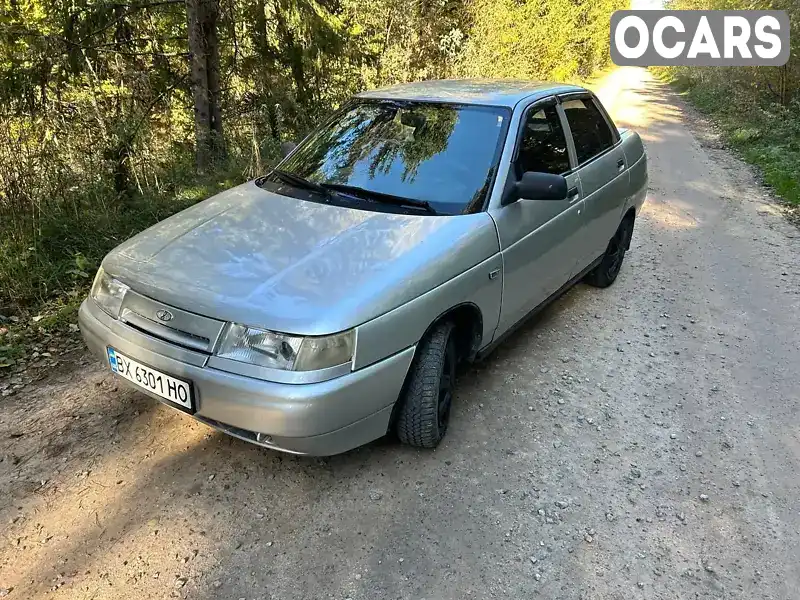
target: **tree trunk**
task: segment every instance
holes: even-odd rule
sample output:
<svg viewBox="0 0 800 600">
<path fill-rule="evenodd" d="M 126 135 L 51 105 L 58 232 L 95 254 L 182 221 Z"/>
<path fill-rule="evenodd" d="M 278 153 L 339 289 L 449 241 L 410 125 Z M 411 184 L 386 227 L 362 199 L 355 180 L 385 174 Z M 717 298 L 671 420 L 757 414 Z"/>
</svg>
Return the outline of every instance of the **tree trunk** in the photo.
<svg viewBox="0 0 800 600">
<path fill-rule="evenodd" d="M 275 140 L 280 141 L 280 133 L 272 90 L 272 82 L 270 78 L 270 72 L 274 70 L 275 54 L 269 43 L 269 35 L 267 25 L 265 0 L 255 0 L 252 4 L 252 25 L 250 33 L 253 46 L 262 64 L 259 74 L 261 93 L 265 100 L 269 127 L 272 136 Z"/>
<path fill-rule="evenodd" d="M 206 2 L 208 11 L 205 29 L 207 44 L 207 66 L 210 109 L 210 126 L 212 134 L 212 150 L 215 157 L 221 158 L 225 153 L 221 108 L 220 71 L 218 25 L 219 13 L 219 0 Z"/>
<path fill-rule="evenodd" d="M 45 58 L 43 61 L 39 79 L 40 95 L 41 109 L 43 113 L 47 111 L 48 105 L 48 99 L 47 88 L 49 80 L 51 65 L 49 58 Z"/>
<path fill-rule="evenodd" d="M 118 140 L 116 146 L 106 151 L 105 156 L 111 161 L 113 166 L 114 188 L 117 197 L 126 200 L 130 200 L 130 170 L 129 166 L 130 156 L 130 147 L 126 140 Z"/>
<path fill-rule="evenodd" d="M 224 147 L 220 97 L 219 56 L 217 30 L 217 21 L 219 13 L 219 0 L 186 0 L 190 61 L 191 83 L 194 105 L 196 156 L 196 164 L 199 171 L 206 170 L 214 158 L 222 155 Z"/>
<path fill-rule="evenodd" d="M 298 112 L 300 129 L 305 129 L 308 123 L 307 114 L 309 107 L 309 99 L 307 91 L 303 47 L 297 43 L 294 33 L 287 24 L 283 11 L 284 7 L 280 0 L 275 0 L 275 9 L 276 29 L 284 47 L 284 51 L 288 56 L 289 65 L 295 85 L 295 97 L 299 108 Z"/>
<path fill-rule="evenodd" d="M 195 149 L 196 163 L 198 170 L 202 171 L 206 169 L 210 161 L 210 104 L 205 43 L 205 38 L 203 30 L 203 11 L 205 0 L 186 0 L 188 27 L 188 39 L 190 55 L 190 61 L 191 83 L 194 106 L 195 136 Z"/>
<path fill-rule="evenodd" d="M 388 48 L 393 24 L 393 8 L 391 8 L 387 19 L 383 45 L 377 61 L 376 70 L 376 81 L 379 86 L 383 85 L 382 73 L 383 61 Z"/>
<path fill-rule="evenodd" d="M 296 89 L 297 100 L 302 107 L 307 110 L 308 106 L 308 96 L 305 78 L 305 72 L 302 48 L 295 43 L 293 36 L 290 33 L 289 44 L 290 42 L 289 52 L 291 64 L 291 69 Z"/>
<path fill-rule="evenodd" d="M 781 91 L 780 98 L 781 103 L 784 107 L 789 105 L 790 98 L 788 84 L 788 62 L 780 68 Z"/>
</svg>

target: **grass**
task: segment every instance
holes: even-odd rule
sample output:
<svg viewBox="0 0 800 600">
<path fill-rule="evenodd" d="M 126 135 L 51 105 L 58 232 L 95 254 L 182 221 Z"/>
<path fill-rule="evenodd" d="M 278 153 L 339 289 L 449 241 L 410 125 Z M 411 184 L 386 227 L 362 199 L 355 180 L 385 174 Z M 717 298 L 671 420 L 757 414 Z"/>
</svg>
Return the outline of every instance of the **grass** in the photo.
<svg viewBox="0 0 800 600">
<path fill-rule="evenodd" d="M 152 189 L 133 194 L 123 202 L 109 202 L 108 197 L 114 195 L 102 185 L 96 189 L 81 187 L 66 191 L 61 199 L 44 204 L 37 210 L 21 214 L 0 214 L 0 376 L 28 355 L 31 346 L 53 336 L 74 334 L 78 307 L 88 292 L 97 268 L 105 255 L 118 244 L 160 220 L 241 182 L 244 178 L 241 166 L 231 161 L 204 176 L 194 175 L 190 170 L 176 169 L 158 191 Z"/>
<path fill-rule="evenodd" d="M 800 103 L 797 99 L 788 107 L 783 107 L 762 92 L 758 93 L 742 84 L 723 77 L 699 77 L 696 72 L 684 69 L 654 68 L 655 75 L 685 95 L 692 104 L 709 117 L 720 127 L 724 140 L 748 162 L 760 168 L 765 183 L 788 203 L 794 206 L 800 206 Z"/>
<path fill-rule="evenodd" d="M 108 251 L 129 237 L 172 214 L 240 182 L 243 178 L 238 170 L 227 167 L 201 177 L 189 177 L 166 187 L 159 193 L 136 194 L 124 202 L 105 202 L 99 197 L 103 192 L 82 191 L 67 202 L 52 203 L 45 209 L 6 224 L 0 218 L 0 315 L 25 317 L 38 314 L 53 304 L 86 292 L 102 259 Z"/>
</svg>

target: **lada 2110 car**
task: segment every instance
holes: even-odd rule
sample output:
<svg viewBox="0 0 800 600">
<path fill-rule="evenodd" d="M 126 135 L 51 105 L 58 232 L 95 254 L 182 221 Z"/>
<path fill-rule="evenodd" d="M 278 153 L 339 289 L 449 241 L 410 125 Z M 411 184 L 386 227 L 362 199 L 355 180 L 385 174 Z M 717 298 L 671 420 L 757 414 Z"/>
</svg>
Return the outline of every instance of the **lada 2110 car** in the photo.
<svg viewBox="0 0 800 600">
<path fill-rule="evenodd" d="M 402 442 L 422 447 L 436 447 L 447 429 L 457 364 L 483 356 L 526 317 L 581 279 L 601 288 L 612 284 L 619 272 L 647 186 L 647 158 L 638 134 L 617 128 L 593 94 L 579 86 L 525 82 L 460 80 L 411 83 L 357 95 L 302 141 L 269 174 L 219 194 L 169 218 L 126 241 L 106 256 L 78 316 L 87 345 L 116 373 L 155 398 L 231 435 L 274 449 L 303 454 L 326 455 L 344 452 L 394 431 Z"/>
</svg>

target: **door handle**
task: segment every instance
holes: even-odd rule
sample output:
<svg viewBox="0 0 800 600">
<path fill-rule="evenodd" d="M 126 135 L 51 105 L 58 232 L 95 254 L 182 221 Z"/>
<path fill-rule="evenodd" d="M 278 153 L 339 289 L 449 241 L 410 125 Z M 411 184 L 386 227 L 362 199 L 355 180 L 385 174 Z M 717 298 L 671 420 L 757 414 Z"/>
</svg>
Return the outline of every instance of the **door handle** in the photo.
<svg viewBox="0 0 800 600">
<path fill-rule="evenodd" d="M 568 189 L 567 194 L 567 198 L 570 202 L 571 204 L 578 197 L 579 193 L 579 191 L 577 186 L 573 186 L 573 187 Z"/>
<path fill-rule="evenodd" d="M 620 172 L 624 170 L 625 168 L 625 163 L 624 158 L 620 158 L 619 160 L 618 158 L 617 165 L 618 169 Z"/>
</svg>

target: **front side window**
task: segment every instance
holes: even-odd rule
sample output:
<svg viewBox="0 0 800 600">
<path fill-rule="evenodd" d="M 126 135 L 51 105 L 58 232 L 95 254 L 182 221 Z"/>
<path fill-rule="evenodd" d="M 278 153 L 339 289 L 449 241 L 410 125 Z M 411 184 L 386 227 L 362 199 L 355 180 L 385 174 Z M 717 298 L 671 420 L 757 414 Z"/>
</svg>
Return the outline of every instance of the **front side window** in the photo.
<svg viewBox="0 0 800 600">
<path fill-rule="evenodd" d="M 483 203 L 500 156 L 500 142 L 504 139 L 508 118 L 508 108 L 418 102 L 376 101 L 356 102 L 306 139 L 278 168 L 341 194 L 354 193 L 363 200 L 360 208 L 382 210 L 380 195 L 426 203 L 438 214 L 458 214 Z"/>
<path fill-rule="evenodd" d="M 563 101 L 562 107 L 566 115 L 572 134 L 579 165 L 583 163 L 610 147 L 614 144 L 614 136 L 604 117 L 591 99 L 574 99 Z"/>
<path fill-rule="evenodd" d="M 539 108 L 535 108 L 530 111 L 525 121 L 517 162 L 517 175 L 530 171 L 557 174 L 563 174 L 570 169 L 569 159 L 565 136 L 555 104 Z"/>
</svg>

